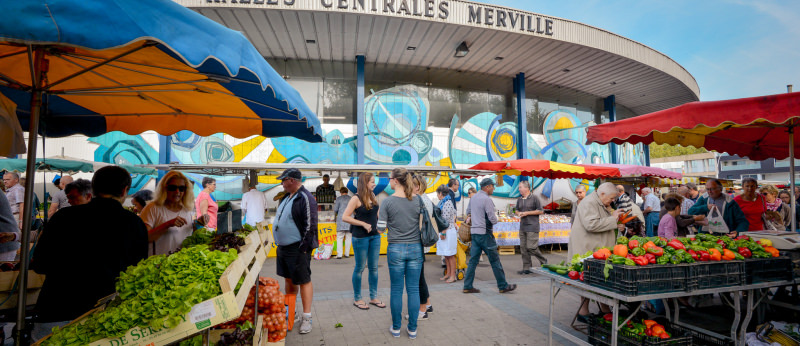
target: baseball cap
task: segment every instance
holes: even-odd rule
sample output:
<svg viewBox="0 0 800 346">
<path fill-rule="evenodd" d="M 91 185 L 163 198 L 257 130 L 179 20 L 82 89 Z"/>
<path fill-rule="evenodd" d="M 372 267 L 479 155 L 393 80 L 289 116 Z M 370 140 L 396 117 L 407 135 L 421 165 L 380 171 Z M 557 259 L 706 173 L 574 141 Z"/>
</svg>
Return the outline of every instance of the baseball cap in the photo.
<svg viewBox="0 0 800 346">
<path fill-rule="evenodd" d="M 489 185 L 495 185 L 495 182 L 493 181 L 489 178 L 484 178 L 480 183 L 480 187 L 483 188 Z"/>
<path fill-rule="evenodd" d="M 298 169 L 294 168 L 289 168 L 284 171 L 277 179 L 282 181 L 288 178 L 293 178 L 299 180 L 303 179 L 302 178 L 302 174 L 301 173 Z"/>
</svg>

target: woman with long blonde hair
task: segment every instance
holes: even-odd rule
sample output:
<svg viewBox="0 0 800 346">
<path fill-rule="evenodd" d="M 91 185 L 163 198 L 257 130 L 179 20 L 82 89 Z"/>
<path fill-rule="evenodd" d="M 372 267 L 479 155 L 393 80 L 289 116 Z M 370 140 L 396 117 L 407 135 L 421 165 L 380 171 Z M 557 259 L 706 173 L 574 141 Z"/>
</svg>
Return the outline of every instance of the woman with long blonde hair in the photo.
<svg viewBox="0 0 800 346">
<path fill-rule="evenodd" d="M 153 244 L 149 251 L 149 255 L 166 254 L 177 250 L 183 240 L 192 234 L 194 196 L 190 180 L 183 173 L 176 171 L 168 171 L 158 184 L 153 201 L 145 206 L 141 213 L 141 217 L 148 229 L 148 241 Z"/>
<path fill-rule="evenodd" d="M 420 303 L 419 290 L 419 281 L 422 264 L 422 248 L 419 221 L 422 199 L 413 197 L 413 180 L 411 174 L 404 168 L 396 168 L 391 172 L 390 186 L 395 192 L 383 201 L 380 206 L 377 226 L 379 230 L 388 230 L 387 235 L 388 244 L 387 255 L 391 286 L 390 302 L 392 321 L 390 332 L 393 337 L 400 337 L 402 320 L 403 285 L 405 285 L 407 297 L 407 308 L 409 315 L 407 330 L 409 338 L 415 339 L 417 335 L 417 321 Z"/>
<path fill-rule="evenodd" d="M 377 227 L 379 206 L 373 191 L 376 185 L 373 173 L 365 172 L 358 175 L 357 186 L 357 198 L 351 198 L 344 213 L 343 221 L 352 225 L 350 229 L 352 233 L 355 261 L 355 265 L 352 277 L 352 282 L 354 293 L 354 306 L 363 310 L 369 309 L 368 304 L 362 300 L 361 291 L 362 274 L 365 268 L 368 267 L 370 304 L 380 308 L 386 308 L 385 304 L 377 298 L 378 278 L 378 265 L 380 252 L 381 236 Z"/>
</svg>

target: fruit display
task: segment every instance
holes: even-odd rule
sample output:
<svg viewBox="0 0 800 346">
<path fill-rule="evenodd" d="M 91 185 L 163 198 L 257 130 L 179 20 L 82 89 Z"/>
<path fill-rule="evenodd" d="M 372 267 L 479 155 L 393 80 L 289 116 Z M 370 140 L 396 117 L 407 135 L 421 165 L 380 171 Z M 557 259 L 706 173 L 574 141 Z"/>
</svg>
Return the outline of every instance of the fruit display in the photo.
<svg viewBox="0 0 800 346">
<path fill-rule="evenodd" d="M 96 311 L 80 321 L 66 326 L 60 329 L 56 328 L 51 336 L 44 341 L 41 345 L 85 345 L 101 339 L 121 336 L 134 327 L 150 327 L 154 330 L 173 328 L 181 322 L 183 317 L 195 305 L 221 294 L 219 279 L 228 266 L 237 258 L 238 252 L 233 249 L 227 252 L 210 250 L 207 246 L 190 246 L 168 256 L 163 255 L 150 257 L 131 267 L 121 274 L 116 283 L 118 297 L 103 310 Z"/>
<path fill-rule="evenodd" d="M 286 309 L 284 295 L 281 293 L 278 281 L 272 278 L 260 277 L 258 289 L 258 314 L 263 317 L 263 329 L 268 329 L 268 342 L 274 342 L 279 341 L 284 339 L 287 333 L 288 325 L 286 318 Z M 221 329 L 233 329 L 239 324 L 254 320 L 256 312 L 255 305 L 256 287 L 252 287 L 251 291 L 241 315 L 236 319 L 224 324 L 217 326 Z"/>
</svg>

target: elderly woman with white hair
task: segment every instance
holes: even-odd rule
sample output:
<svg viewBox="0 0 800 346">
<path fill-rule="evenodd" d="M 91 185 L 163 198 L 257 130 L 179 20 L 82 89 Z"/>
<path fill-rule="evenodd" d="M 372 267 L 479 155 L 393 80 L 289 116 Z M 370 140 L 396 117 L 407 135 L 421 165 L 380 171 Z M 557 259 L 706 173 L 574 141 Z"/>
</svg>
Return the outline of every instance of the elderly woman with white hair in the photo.
<svg viewBox="0 0 800 346">
<path fill-rule="evenodd" d="M 615 243 L 615 230 L 622 230 L 626 226 L 617 224 L 617 220 L 622 210 L 612 210 L 610 206 L 618 194 L 616 186 L 612 183 L 607 182 L 600 185 L 597 190 L 586 197 L 578 204 L 569 238 L 568 253 L 567 259 L 572 258 L 574 254 L 581 254 L 599 247 L 612 247 Z M 586 317 L 589 313 L 588 306 L 588 300 L 583 300 L 578 317 L 581 322 L 587 323 Z"/>
</svg>

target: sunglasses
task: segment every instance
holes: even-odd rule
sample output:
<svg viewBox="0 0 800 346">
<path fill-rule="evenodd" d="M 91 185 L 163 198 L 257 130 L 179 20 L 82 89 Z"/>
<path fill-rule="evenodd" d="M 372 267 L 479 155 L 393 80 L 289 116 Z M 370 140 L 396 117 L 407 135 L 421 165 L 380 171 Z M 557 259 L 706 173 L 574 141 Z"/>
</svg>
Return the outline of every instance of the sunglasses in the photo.
<svg viewBox="0 0 800 346">
<path fill-rule="evenodd" d="M 186 186 L 171 185 L 167 185 L 167 191 L 173 192 L 177 190 L 177 191 L 184 192 L 186 191 Z"/>
</svg>

